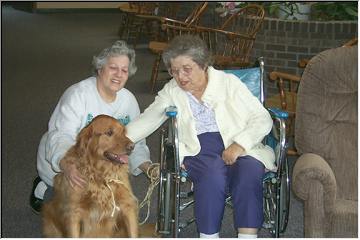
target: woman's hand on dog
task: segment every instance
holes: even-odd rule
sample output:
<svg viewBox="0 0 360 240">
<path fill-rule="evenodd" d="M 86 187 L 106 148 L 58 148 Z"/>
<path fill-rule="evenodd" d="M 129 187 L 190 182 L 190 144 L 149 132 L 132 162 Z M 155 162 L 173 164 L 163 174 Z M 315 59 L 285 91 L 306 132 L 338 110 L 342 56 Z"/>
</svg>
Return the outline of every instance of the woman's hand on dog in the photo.
<svg viewBox="0 0 360 240">
<path fill-rule="evenodd" d="M 223 159 L 226 165 L 231 165 L 235 163 L 238 157 L 244 154 L 245 153 L 245 149 L 243 147 L 236 143 L 232 143 L 228 148 L 223 151 L 222 156 Z"/>
<path fill-rule="evenodd" d="M 159 178 L 160 172 L 159 164 L 157 163 L 153 163 L 149 161 L 142 163 L 139 167 L 146 175 L 149 179 L 155 179 Z"/>
<path fill-rule="evenodd" d="M 75 165 L 76 164 L 69 163 L 65 164 L 61 164 L 62 162 L 61 163 L 60 161 L 60 166 L 63 171 L 66 178 L 69 182 L 71 186 L 72 187 L 79 186 L 77 187 L 84 188 L 86 185 L 86 181 L 82 178 L 80 173 L 77 169 Z"/>
</svg>

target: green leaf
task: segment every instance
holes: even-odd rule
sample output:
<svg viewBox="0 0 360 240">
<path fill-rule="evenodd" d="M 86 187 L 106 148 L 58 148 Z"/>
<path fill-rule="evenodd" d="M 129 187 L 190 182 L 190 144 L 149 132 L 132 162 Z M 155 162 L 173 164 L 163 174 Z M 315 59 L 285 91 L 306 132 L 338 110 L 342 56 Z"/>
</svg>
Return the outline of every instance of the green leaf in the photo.
<svg viewBox="0 0 360 240">
<path fill-rule="evenodd" d="M 348 14 L 352 16 L 356 16 L 357 17 L 358 16 L 358 12 L 353 9 L 349 7 L 348 7 L 346 8 L 345 9 L 345 10 Z"/>
</svg>

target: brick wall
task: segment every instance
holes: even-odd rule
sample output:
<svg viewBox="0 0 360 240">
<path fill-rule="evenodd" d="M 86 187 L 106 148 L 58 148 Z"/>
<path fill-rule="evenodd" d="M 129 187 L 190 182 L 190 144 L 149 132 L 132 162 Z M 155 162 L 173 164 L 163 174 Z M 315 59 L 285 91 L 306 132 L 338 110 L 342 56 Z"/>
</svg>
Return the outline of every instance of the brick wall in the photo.
<svg viewBox="0 0 360 240">
<path fill-rule="evenodd" d="M 324 50 L 340 46 L 351 39 L 357 36 L 357 21 L 337 21 L 331 22 L 309 21 L 288 21 L 271 18 L 265 18 L 262 29 L 258 32 L 253 52 L 253 58 L 263 56 L 265 60 L 265 69 L 267 74 L 272 71 L 276 70 L 301 75 L 303 70 L 297 66 L 299 60 L 305 58 L 309 59 Z M 266 75 L 266 85 L 269 95 L 276 92 L 276 85 L 268 80 Z"/>
</svg>

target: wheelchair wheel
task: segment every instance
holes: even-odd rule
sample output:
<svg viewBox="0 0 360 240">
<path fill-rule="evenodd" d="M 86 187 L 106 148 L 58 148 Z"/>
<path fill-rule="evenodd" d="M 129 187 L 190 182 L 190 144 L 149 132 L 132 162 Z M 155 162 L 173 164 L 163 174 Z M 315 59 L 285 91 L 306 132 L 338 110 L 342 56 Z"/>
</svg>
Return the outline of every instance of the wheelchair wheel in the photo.
<svg viewBox="0 0 360 240">
<path fill-rule="evenodd" d="M 168 172 L 163 172 L 160 177 L 163 182 L 163 186 L 159 190 L 159 195 L 160 201 L 159 208 L 158 227 L 158 232 L 164 237 L 177 238 L 179 231 L 179 225 L 178 220 L 179 214 L 177 208 L 178 204 L 179 206 L 176 190 L 177 190 L 172 179 L 173 178 L 172 173 Z"/>
<path fill-rule="evenodd" d="M 289 213 L 290 201 L 290 184 L 289 171 L 288 162 L 287 158 L 284 158 L 285 162 L 283 165 L 283 170 L 281 171 L 279 191 L 279 206 L 277 214 L 279 215 L 278 220 L 279 218 L 279 233 L 284 233 L 286 229 L 288 222 Z"/>
<path fill-rule="evenodd" d="M 164 237 L 169 237 L 174 238 L 178 237 L 179 229 L 179 183 L 180 181 L 176 174 L 175 170 L 174 161 L 174 157 L 175 152 L 174 147 L 166 136 L 165 131 L 162 132 L 161 148 L 160 178 L 158 196 L 159 196 L 158 203 L 158 211 L 157 232 Z"/>
<path fill-rule="evenodd" d="M 290 201 L 290 187 L 289 170 L 288 165 L 287 158 L 285 158 L 280 173 L 269 172 L 265 175 L 263 183 L 264 195 L 264 222 L 263 227 L 270 230 L 273 237 L 279 237 L 279 234 L 284 232 L 287 226 L 288 220 Z"/>
</svg>

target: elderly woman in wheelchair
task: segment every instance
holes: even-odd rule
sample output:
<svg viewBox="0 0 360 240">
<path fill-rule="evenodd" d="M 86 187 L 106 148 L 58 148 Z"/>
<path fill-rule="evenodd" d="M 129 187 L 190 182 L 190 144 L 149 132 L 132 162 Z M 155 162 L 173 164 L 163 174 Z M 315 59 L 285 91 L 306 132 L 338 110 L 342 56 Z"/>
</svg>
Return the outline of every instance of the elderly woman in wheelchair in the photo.
<svg viewBox="0 0 360 240">
<path fill-rule="evenodd" d="M 159 92 L 153 103 L 136 119 L 127 125 L 127 135 L 132 141 L 136 142 L 150 135 L 166 121 L 168 117 L 164 112 L 167 107 L 176 106 L 177 110 L 178 148 L 179 164 L 193 184 L 195 206 L 194 210 L 197 228 L 201 237 L 218 237 L 224 212 L 226 198 L 231 195 L 234 212 L 234 225 L 238 232 L 238 237 L 250 238 L 257 237 L 258 229 L 262 227 L 264 220 L 263 207 L 263 179 L 266 169 L 276 169 L 274 149 L 262 143 L 263 138 L 272 130 L 273 121 L 269 113 L 262 104 L 235 75 L 216 69 L 212 66 L 212 57 L 204 41 L 197 36 L 183 35 L 174 38 L 162 55 L 166 67 L 173 78 Z"/>
</svg>

